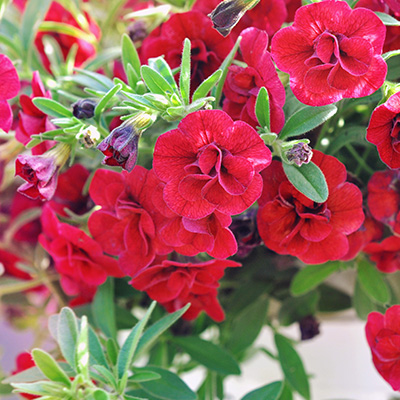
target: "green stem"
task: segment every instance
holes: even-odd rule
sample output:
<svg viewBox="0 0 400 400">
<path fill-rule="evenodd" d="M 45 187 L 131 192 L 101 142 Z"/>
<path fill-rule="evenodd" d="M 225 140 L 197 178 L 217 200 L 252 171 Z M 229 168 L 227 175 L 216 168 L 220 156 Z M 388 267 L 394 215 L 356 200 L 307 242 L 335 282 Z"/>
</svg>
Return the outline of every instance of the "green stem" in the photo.
<svg viewBox="0 0 400 400">
<path fill-rule="evenodd" d="M 372 149 L 372 146 L 368 146 L 365 150 L 362 157 L 365 163 Z M 358 165 L 355 171 L 355 175 L 358 176 L 363 168 L 361 164 L 358 164 Z"/>
<path fill-rule="evenodd" d="M 119 10 L 126 1 L 127 0 L 117 0 L 119 1 L 112 2 L 113 5 L 108 13 L 108 16 L 102 27 L 102 37 L 101 42 L 107 35 L 108 31 L 115 20 L 115 18 Z"/>
<path fill-rule="evenodd" d="M 375 172 L 357 152 L 350 144 L 346 144 L 345 147 L 350 153 L 362 168 L 371 175 Z"/>
</svg>

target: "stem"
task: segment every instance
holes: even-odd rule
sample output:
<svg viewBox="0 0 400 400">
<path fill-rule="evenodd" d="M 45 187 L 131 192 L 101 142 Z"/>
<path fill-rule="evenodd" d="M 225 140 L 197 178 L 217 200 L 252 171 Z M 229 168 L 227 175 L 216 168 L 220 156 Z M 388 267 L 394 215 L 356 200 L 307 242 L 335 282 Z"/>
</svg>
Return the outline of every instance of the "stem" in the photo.
<svg viewBox="0 0 400 400">
<path fill-rule="evenodd" d="M 372 149 L 372 146 L 370 146 L 366 148 L 363 154 L 362 159 L 363 159 L 365 163 Z M 358 176 L 362 169 L 363 168 L 361 164 L 358 164 L 358 165 L 355 171 L 355 175 L 357 175 Z"/>
<path fill-rule="evenodd" d="M 375 172 L 357 152 L 350 144 L 346 144 L 345 147 L 356 160 L 363 169 L 371 175 Z"/>
<path fill-rule="evenodd" d="M 107 35 L 108 31 L 115 20 L 116 14 L 117 14 L 119 10 L 126 1 L 127 0 L 117 0 L 119 1 L 115 1 L 112 7 L 108 13 L 108 16 L 103 26 L 102 27 L 102 37 L 101 42 Z"/>
</svg>

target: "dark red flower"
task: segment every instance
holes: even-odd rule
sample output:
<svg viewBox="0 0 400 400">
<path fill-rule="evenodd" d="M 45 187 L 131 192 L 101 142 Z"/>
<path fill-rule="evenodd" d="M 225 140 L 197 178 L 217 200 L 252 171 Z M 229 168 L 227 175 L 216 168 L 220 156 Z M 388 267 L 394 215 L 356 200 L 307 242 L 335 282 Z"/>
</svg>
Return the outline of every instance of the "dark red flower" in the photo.
<svg viewBox="0 0 400 400">
<path fill-rule="evenodd" d="M 66 59 L 73 45 L 77 44 L 77 51 L 75 59 L 75 66 L 78 67 L 82 65 L 86 60 L 94 56 L 96 52 L 95 43 L 100 37 L 100 29 L 96 23 L 87 12 L 84 12 L 85 20 L 78 22 L 69 11 L 56 1 L 53 1 L 45 17 L 44 21 L 48 21 L 66 24 L 78 29 L 83 33 L 80 38 L 61 33 L 57 33 L 49 31 L 42 31 L 37 34 L 35 40 L 35 44 L 40 54 L 44 66 L 51 74 L 51 67 L 50 62 L 44 50 L 43 36 L 49 35 L 55 39 L 60 47 L 64 60 Z M 85 25 L 85 29 L 81 28 Z"/>
<path fill-rule="evenodd" d="M 271 163 L 271 153 L 254 129 L 247 124 L 241 121 L 234 122 L 225 112 L 218 110 L 205 110 L 190 114 L 179 123 L 178 128 L 165 133 L 158 138 L 155 147 L 153 163 L 154 171 L 161 180 L 166 183 L 163 193 L 165 201 L 170 208 L 179 215 L 192 219 L 201 219 L 211 214 L 215 211 L 230 215 L 241 213 L 256 201 L 261 194 L 262 186 L 262 180 L 259 172 Z"/>
<path fill-rule="evenodd" d="M 28 369 L 36 366 L 36 365 L 30 352 L 23 352 L 18 355 L 16 359 L 16 368 L 13 372 L 12 370 L 12 375 L 14 375 L 22 372 Z M 30 400 L 39 398 L 40 396 L 33 395 L 24 393 L 19 393 L 19 395 L 26 399 Z"/>
<path fill-rule="evenodd" d="M 240 47 L 244 62 L 248 65 L 246 68 L 235 65 L 230 66 L 225 84 L 224 93 L 226 97 L 223 103 L 223 110 L 229 114 L 234 120 L 241 120 L 248 123 L 255 128 L 259 125 L 255 112 L 256 98 L 261 87 L 265 87 L 268 91 L 270 106 L 270 120 L 272 132 L 279 133 L 283 126 L 285 121 L 283 106 L 285 102 L 285 90 L 278 76 L 269 52 L 267 51 L 268 43 L 268 37 L 265 31 L 254 28 L 249 28 L 241 33 L 242 39 Z"/>
<path fill-rule="evenodd" d="M 400 92 L 397 92 L 390 97 L 387 101 L 376 108 L 373 112 L 367 130 L 367 141 L 376 145 L 381 159 L 388 167 L 395 169 L 400 168 Z"/>
<path fill-rule="evenodd" d="M 4 276 L 10 276 L 14 277 L 18 279 L 27 280 L 31 279 L 31 276 L 26 272 L 20 269 L 17 264 L 20 262 L 23 264 L 24 260 L 16 255 L 8 251 L 0 249 L 0 262 L 4 270 Z"/>
<path fill-rule="evenodd" d="M 100 245 L 80 229 L 65 223 L 59 222 L 55 213 L 50 206 L 46 205 L 43 210 L 41 219 L 43 228 L 43 232 L 38 239 L 42 245 L 51 256 L 54 261 L 57 272 L 69 282 L 76 282 L 76 285 L 82 285 L 95 287 L 100 285 L 105 282 L 108 276 L 123 277 L 124 275 L 119 268 L 117 261 L 111 257 L 104 254 Z M 76 295 L 71 290 L 69 286 L 65 285 L 66 293 Z M 66 282 L 62 278 L 61 283 Z"/>
<path fill-rule="evenodd" d="M 375 367 L 379 373 L 392 387 L 396 391 L 400 391 L 400 305 L 394 305 L 386 310 L 384 315 L 377 312 L 373 312 L 369 314 L 365 330 L 367 340 L 371 350 L 372 358 Z"/>
<path fill-rule="evenodd" d="M 93 237 L 103 248 L 106 253 L 119 257 L 119 265 L 126 275 L 133 276 L 152 263 L 156 254 L 166 254 L 171 251 L 159 238 L 159 234 L 156 230 L 153 216 L 156 217 L 151 197 L 154 189 L 158 181 L 149 171 L 140 166 L 136 166 L 130 174 L 125 171 L 119 173 L 108 170 L 97 170 L 92 180 L 89 192 L 95 204 L 102 206 L 100 210 L 94 212 L 89 219 L 89 229 Z"/>
<path fill-rule="evenodd" d="M 31 100 L 38 97 L 51 98 L 51 94 L 50 91 L 46 91 L 40 78 L 39 72 L 34 71 L 31 85 L 32 87 L 32 94 L 29 96 L 23 93 L 20 97 L 20 104 L 22 109 L 19 113 L 15 137 L 21 144 L 26 145 L 31 140 L 31 136 L 46 132 L 57 128 L 52 124 L 48 115 L 39 110 L 33 103 Z M 49 149 L 49 145 L 53 142 L 46 141 L 47 147 L 46 149 L 44 145 L 35 146 L 32 150 L 33 154 L 40 154 Z"/>
<path fill-rule="evenodd" d="M 195 319 L 201 311 L 205 311 L 211 318 L 218 322 L 224 320 L 224 313 L 217 299 L 217 289 L 219 286 L 218 280 L 222 278 L 225 268 L 230 267 L 238 267 L 242 264 L 229 260 L 212 260 L 204 262 L 191 263 L 193 262 L 182 263 L 168 260 L 165 260 L 145 269 L 130 282 L 134 288 L 144 291 L 153 299 L 157 301 L 166 308 L 168 312 L 174 312 L 190 302 L 191 306 L 188 311 L 184 314 L 183 318 L 189 320 Z"/>
<path fill-rule="evenodd" d="M 400 269 L 400 237 L 394 236 L 390 236 L 385 239 L 379 243 L 370 243 L 366 246 L 364 250 L 370 257 L 371 261 L 375 262 L 378 269 L 383 272 L 387 273 L 391 273 L 395 272 Z"/>
<path fill-rule="evenodd" d="M 149 58 L 165 55 L 165 59 L 172 69 L 180 66 L 184 39 L 188 37 L 191 41 L 191 89 L 192 91 L 197 87 L 209 76 L 220 67 L 221 63 L 230 51 L 233 45 L 231 38 L 223 38 L 217 31 L 212 28 L 212 24 L 210 19 L 199 12 L 192 11 L 184 13 L 172 15 L 168 20 L 159 27 L 152 31 L 150 35 L 144 40 L 140 49 L 140 56 L 142 63 L 146 63 Z"/>
<path fill-rule="evenodd" d="M 386 76 L 387 66 L 381 56 L 386 30 L 380 19 L 372 11 L 362 8 L 352 10 L 346 2 L 342 1 L 329 0 L 303 6 L 297 10 L 293 25 L 280 30 L 272 39 L 271 50 L 275 62 L 281 70 L 290 74 L 290 84 L 294 94 L 301 102 L 313 106 L 320 106 L 333 103 L 343 98 L 356 98 L 366 96 L 371 94 L 381 87 Z"/>
<path fill-rule="evenodd" d="M 262 172 L 264 183 L 263 193 L 259 201 L 260 207 L 257 220 L 259 232 L 266 246 L 280 254 L 290 254 L 296 256 L 306 263 L 311 264 L 316 264 L 339 259 L 346 255 L 349 250 L 348 236 L 359 228 L 365 219 L 362 207 L 362 195 L 357 186 L 346 181 L 347 175 L 345 166 L 335 158 L 315 150 L 312 160 L 321 170 L 324 174 L 328 185 L 329 197 L 325 203 L 316 203 L 301 194 L 288 180 L 279 161 L 273 161 L 270 167 Z"/>
<path fill-rule="evenodd" d="M 17 72 L 12 62 L 6 55 L 0 54 L 0 128 L 6 132 L 10 130 L 12 123 L 13 119 L 12 112 L 11 108 L 7 101 L 8 100 L 14 97 L 18 94 L 20 88 L 20 84 Z"/>
</svg>

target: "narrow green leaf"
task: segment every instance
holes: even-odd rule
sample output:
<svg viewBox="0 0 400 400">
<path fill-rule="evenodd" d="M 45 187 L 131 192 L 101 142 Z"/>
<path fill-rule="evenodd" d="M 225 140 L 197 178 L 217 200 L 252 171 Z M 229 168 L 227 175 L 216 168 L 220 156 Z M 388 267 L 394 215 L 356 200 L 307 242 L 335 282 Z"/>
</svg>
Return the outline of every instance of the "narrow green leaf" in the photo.
<svg viewBox="0 0 400 400">
<path fill-rule="evenodd" d="M 129 381 L 136 382 L 144 382 L 159 379 L 161 378 L 161 375 L 152 371 L 148 371 L 141 369 L 143 370 L 134 371 L 134 375 L 129 378 Z"/>
<path fill-rule="evenodd" d="M 36 365 L 43 373 L 46 377 L 52 381 L 62 383 L 69 387 L 72 385 L 67 375 L 60 367 L 54 359 L 46 352 L 40 349 L 32 349 L 32 356 Z"/>
<path fill-rule="evenodd" d="M 138 383 L 145 392 L 157 398 L 168 400 L 196 400 L 197 398 L 196 394 L 175 374 L 162 368 L 146 366 L 146 371 L 151 371 L 158 374 L 162 377 L 156 380 Z"/>
<path fill-rule="evenodd" d="M 307 400 L 310 400 L 310 391 L 308 379 L 302 362 L 299 356 L 289 340 L 285 337 L 276 333 L 274 337 L 282 370 L 287 380 L 296 391 Z"/>
<path fill-rule="evenodd" d="M 312 162 L 300 166 L 292 165 L 285 163 L 282 164 L 287 177 L 294 187 L 314 202 L 321 203 L 325 202 L 327 200 L 329 193 L 325 177 L 319 167 Z"/>
<path fill-rule="evenodd" d="M 144 64 L 141 68 L 141 74 L 142 78 L 149 90 L 153 93 L 164 95 L 173 93 L 173 90 L 171 86 L 159 73 L 148 66 Z"/>
<path fill-rule="evenodd" d="M 122 39 L 121 45 L 122 49 L 122 59 L 125 72 L 127 72 L 129 63 L 132 66 L 137 76 L 140 76 L 140 65 L 141 67 L 140 61 L 135 45 L 127 34 L 123 34 Z"/>
<path fill-rule="evenodd" d="M 395 50 L 387 52 L 382 55 L 382 58 L 386 61 L 395 56 L 396 56 L 400 55 L 400 50 Z"/>
<path fill-rule="evenodd" d="M 367 320 L 369 313 L 379 310 L 378 309 L 377 305 L 365 291 L 357 278 L 355 286 L 352 300 L 353 302 L 353 306 L 356 312 L 358 317 L 363 320 Z"/>
<path fill-rule="evenodd" d="M 144 317 L 141 319 L 131 331 L 124 343 L 118 355 L 117 362 L 117 366 L 118 376 L 120 380 L 125 373 L 130 368 L 134 354 L 138 344 L 140 337 L 149 318 L 156 305 L 156 302 L 152 302 Z"/>
<path fill-rule="evenodd" d="M 344 310 L 349 309 L 352 305 L 352 301 L 351 297 L 347 294 L 339 290 L 327 285 L 323 284 L 318 287 L 318 291 L 320 295 L 318 306 L 318 310 L 322 312 L 335 312 Z"/>
<path fill-rule="evenodd" d="M 48 98 L 41 97 L 37 97 L 32 100 L 35 106 L 40 109 L 44 113 L 57 118 L 67 117 L 71 118 L 73 116 L 72 111 L 68 109 L 56 101 Z"/>
<path fill-rule="evenodd" d="M 112 278 L 109 278 L 104 284 L 99 287 L 92 303 L 92 311 L 94 320 L 96 324 L 108 337 L 115 338 L 116 336 L 116 322 L 114 300 L 114 282 Z"/>
<path fill-rule="evenodd" d="M 190 306 L 190 302 L 188 304 L 179 310 L 165 316 L 152 325 L 144 332 L 139 341 L 136 352 L 136 357 L 141 354 L 154 344 L 157 339 L 185 313 Z"/>
<path fill-rule="evenodd" d="M 334 155 L 343 147 L 351 143 L 368 145 L 365 138 L 366 132 L 366 126 L 349 126 L 346 124 L 340 132 L 338 132 L 337 136 L 331 139 L 329 145 L 327 149 L 322 151 L 326 154 Z"/>
<path fill-rule="evenodd" d="M 206 367 L 210 370 L 215 371 L 223 375 L 236 375 L 240 374 L 240 370 L 239 366 L 232 356 L 227 351 L 212 343 L 204 340 L 196 336 L 185 336 L 181 337 L 173 337 L 172 341 L 180 347 L 193 358 L 192 359 L 198 362 Z"/>
<path fill-rule="evenodd" d="M 107 107 L 108 104 L 113 97 L 122 89 L 122 84 L 118 84 L 108 91 L 96 106 L 94 115 L 96 119 L 99 119 L 101 115 Z"/>
<path fill-rule="evenodd" d="M 184 43 L 181 62 L 181 68 L 179 82 L 180 91 L 182 96 L 182 99 L 185 105 L 189 105 L 190 89 L 191 67 L 191 43 L 189 39 L 185 37 Z"/>
<path fill-rule="evenodd" d="M 45 32 L 63 34 L 74 37 L 82 39 L 90 43 L 96 40 L 95 36 L 91 33 L 87 33 L 76 27 L 72 25 L 60 22 L 50 21 L 44 21 L 39 25 L 38 30 L 40 32 Z"/>
<path fill-rule="evenodd" d="M 108 91 L 114 87 L 114 84 L 112 80 L 105 76 L 101 74 L 83 69 L 75 68 L 74 70 L 79 74 L 92 80 L 98 83 L 104 91 Z M 90 85 L 86 85 L 90 87 L 92 86 Z"/>
<path fill-rule="evenodd" d="M 270 133 L 270 112 L 269 97 L 267 89 L 265 87 L 261 87 L 256 100 L 255 111 L 258 122 L 262 128 L 265 128 Z"/>
<path fill-rule="evenodd" d="M 45 396 L 51 394 L 58 395 L 56 394 L 62 395 L 59 384 L 53 382 L 45 381 L 38 381 L 40 382 L 29 383 L 25 383 L 11 384 L 16 390 L 17 392 L 31 394 L 41 396 Z M 56 397 L 57 396 L 53 396 L 53 398 Z"/>
<path fill-rule="evenodd" d="M 337 111 L 337 107 L 334 105 L 325 105 L 327 106 L 316 107 L 306 106 L 299 110 L 290 117 L 282 130 L 279 135 L 279 139 L 283 140 L 291 137 L 300 135 L 310 131 L 323 123 L 333 116 Z"/>
<path fill-rule="evenodd" d="M 76 345 L 76 359 L 77 369 L 79 373 L 83 375 L 86 380 L 89 379 L 89 349 L 88 326 L 87 316 L 82 316 L 80 326 L 80 330 Z"/>
<path fill-rule="evenodd" d="M 297 321 L 299 321 L 303 318 L 309 315 L 314 315 L 316 312 L 319 299 L 319 293 L 316 291 L 312 291 L 302 296 L 294 298 L 290 297 L 286 298 L 283 302 L 278 315 L 280 324 L 283 326 L 288 326 Z"/>
<path fill-rule="evenodd" d="M 61 311 L 59 315 L 57 326 L 57 341 L 60 347 L 62 355 L 71 367 L 76 371 L 76 350 L 78 334 L 78 326 L 75 314 L 73 312 L 70 308 L 64 307 Z"/>
<path fill-rule="evenodd" d="M 306 293 L 310 291 L 316 287 L 321 283 L 329 276 L 336 271 L 340 270 L 342 264 L 338 261 L 333 262 L 329 262 L 322 265 L 309 265 L 303 268 L 298 272 L 294 278 L 291 283 L 290 289 L 291 293 L 295 296 L 299 296 Z"/>
<path fill-rule="evenodd" d="M 116 389 L 118 386 L 118 384 L 112 372 L 107 368 L 103 366 L 99 365 L 94 365 L 93 368 L 96 371 L 107 381 L 107 384 Z"/>
<path fill-rule="evenodd" d="M 381 274 L 374 265 L 370 263 L 367 259 L 363 259 L 358 262 L 358 279 L 366 293 L 371 299 L 383 304 L 388 303 L 390 299 L 390 293 L 388 287 Z"/>
<path fill-rule="evenodd" d="M 203 81 L 193 94 L 192 98 L 192 102 L 193 102 L 207 96 L 208 94 L 218 82 L 221 77 L 223 73 L 221 69 L 218 69 L 211 75 L 205 80 Z"/>
<path fill-rule="evenodd" d="M 46 377 L 41 370 L 37 367 L 32 367 L 30 368 L 25 370 L 14 375 L 12 375 L 2 381 L 2 382 L 7 384 L 10 383 L 28 383 L 37 381 L 45 379 Z"/>
<path fill-rule="evenodd" d="M 178 92 L 178 87 L 175 80 L 174 76 L 170 67 L 163 57 L 159 57 L 155 58 L 150 58 L 148 61 L 148 65 L 153 69 L 160 73 L 171 86 L 174 91 Z"/>
<path fill-rule="evenodd" d="M 136 74 L 134 67 L 130 64 L 128 64 L 126 73 L 128 82 L 130 88 L 134 88 L 136 87 L 136 85 L 141 78 L 139 77 L 141 76 Z M 133 89 L 129 89 L 131 90 Z"/>
<path fill-rule="evenodd" d="M 114 339 L 110 338 L 109 338 L 106 343 L 107 354 L 110 361 L 112 365 L 116 365 L 119 351 L 119 348 L 117 343 Z"/>
<path fill-rule="evenodd" d="M 293 400 L 293 393 L 291 387 L 286 383 L 288 382 L 284 382 L 284 386 L 281 394 L 278 400 Z"/>
<path fill-rule="evenodd" d="M 380 18 L 384 25 L 389 26 L 400 26 L 400 21 L 388 14 L 381 12 L 375 12 L 376 15 Z"/>
<path fill-rule="evenodd" d="M 277 381 L 252 391 L 243 397 L 241 400 L 278 400 L 285 384 L 281 381 Z"/>
</svg>

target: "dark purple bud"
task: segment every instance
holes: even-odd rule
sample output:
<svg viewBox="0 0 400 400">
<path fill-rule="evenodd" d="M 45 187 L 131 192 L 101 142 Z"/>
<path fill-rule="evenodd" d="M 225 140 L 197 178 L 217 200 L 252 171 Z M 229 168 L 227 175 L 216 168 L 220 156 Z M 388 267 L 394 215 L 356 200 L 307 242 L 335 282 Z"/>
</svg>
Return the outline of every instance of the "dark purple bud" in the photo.
<svg viewBox="0 0 400 400">
<path fill-rule="evenodd" d="M 301 142 L 293 145 L 293 147 L 286 152 L 286 156 L 289 162 L 293 162 L 294 163 L 300 167 L 303 164 L 307 164 L 311 161 L 313 154 L 312 149 L 305 143 Z"/>
<path fill-rule="evenodd" d="M 148 35 L 148 27 L 146 23 L 142 20 L 137 20 L 139 21 L 134 21 L 128 28 L 128 34 L 132 41 L 135 42 L 140 42 L 144 40 Z"/>
<path fill-rule="evenodd" d="M 90 99 L 81 99 L 76 102 L 72 105 L 74 118 L 75 117 L 79 119 L 88 119 L 93 117 L 94 116 L 94 112 L 97 104 L 94 100 Z"/>
<path fill-rule="evenodd" d="M 311 339 L 316 336 L 320 333 L 319 328 L 319 324 L 313 315 L 310 315 L 305 317 L 301 320 L 299 322 L 301 334 L 301 340 L 307 340 Z"/>
</svg>

